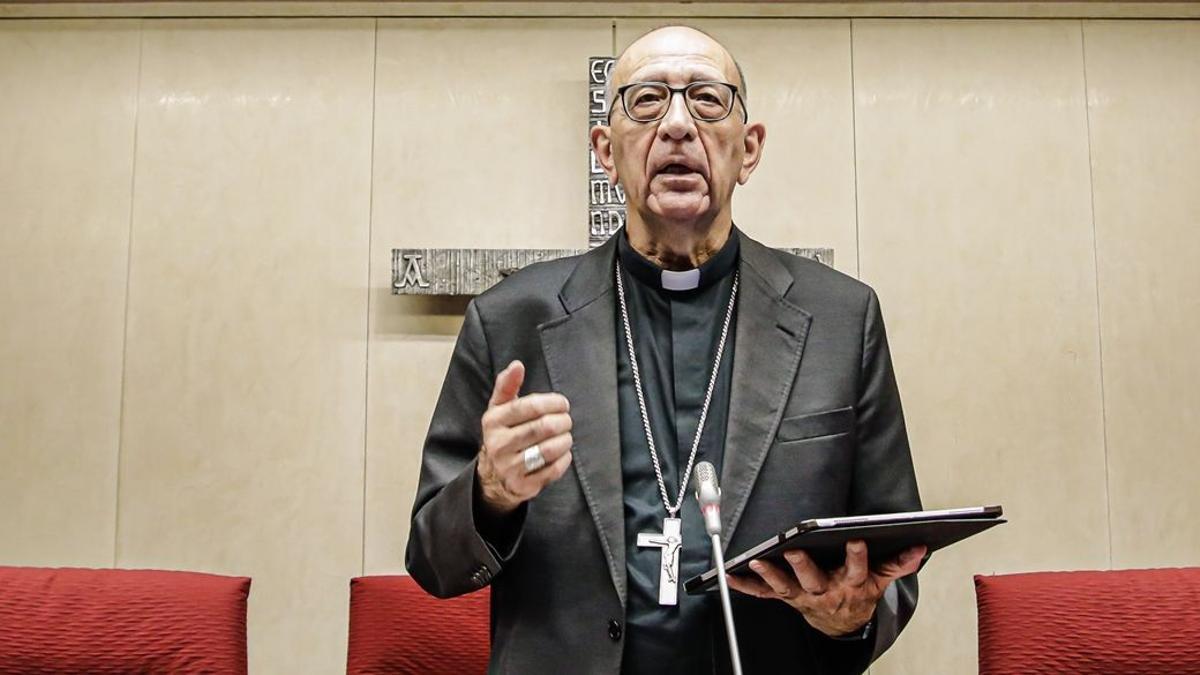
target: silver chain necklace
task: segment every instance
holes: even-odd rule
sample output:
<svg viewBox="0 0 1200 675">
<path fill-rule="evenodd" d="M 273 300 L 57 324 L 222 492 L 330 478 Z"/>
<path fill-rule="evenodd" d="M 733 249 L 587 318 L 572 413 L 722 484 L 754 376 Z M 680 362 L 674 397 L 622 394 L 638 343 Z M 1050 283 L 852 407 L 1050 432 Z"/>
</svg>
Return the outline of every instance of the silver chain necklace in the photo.
<svg viewBox="0 0 1200 675">
<path fill-rule="evenodd" d="M 620 306 L 627 348 L 634 380 L 639 409 L 662 501 L 669 515 L 674 518 L 681 507 L 686 494 L 687 480 L 680 477 L 680 488 L 678 496 L 673 507 L 669 500 L 650 425 L 640 377 L 640 371 L 636 357 L 620 266 L 618 261 L 616 275 Z M 735 271 L 731 292 L 709 381 L 686 469 L 681 475 L 685 477 L 689 476 L 696 456 L 715 385 L 725 346 L 738 291 L 739 272 Z"/>
<path fill-rule="evenodd" d="M 702 408 L 686 468 L 679 478 L 680 488 L 674 506 L 669 499 L 648 416 L 635 351 L 619 260 L 615 274 L 626 344 L 634 381 L 639 410 L 662 502 L 668 514 L 664 521 L 663 532 L 638 533 L 638 547 L 657 547 L 661 549 L 660 564 L 659 603 L 663 605 L 677 605 L 679 562 L 679 553 L 682 547 L 682 522 L 676 515 L 683 505 L 690 473 L 697 453 L 720 366 L 738 290 L 739 272 L 735 270 L 730 297 Z"/>
</svg>

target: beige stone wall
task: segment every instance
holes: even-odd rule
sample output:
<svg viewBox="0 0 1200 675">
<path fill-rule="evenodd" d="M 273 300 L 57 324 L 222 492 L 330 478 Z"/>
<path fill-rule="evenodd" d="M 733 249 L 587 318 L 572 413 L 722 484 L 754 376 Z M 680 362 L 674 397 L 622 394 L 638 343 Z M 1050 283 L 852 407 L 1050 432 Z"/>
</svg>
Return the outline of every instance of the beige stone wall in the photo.
<svg viewBox="0 0 1200 675">
<path fill-rule="evenodd" d="M 0 20 L 0 564 L 182 568 L 251 576 L 251 666 L 254 673 L 332 673 L 345 664 L 347 580 L 356 575 L 400 572 L 423 435 L 461 317 L 462 302 L 392 297 L 388 292 L 392 246 L 575 247 L 586 241 L 586 58 L 618 49 L 656 21 L 617 17 Z M 695 21 L 730 44 L 748 70 L 751 112 L 769 126 L 765 159 L 734 207 L 740 226 L 772 245 L 835 247 L 838 268 L 875 285 L 883 302 L 923 494 L 928 507 L 1002 502 L 1012 523 L 938 555 L 923 574 L 923 599 L 913 626 L 873 673 L 971 673 L 975 661 L 973 572 L 1200 564 L 1198 448 L 1200 444 L 1200 189 L 1200 24 L 1194 21 L 726 18 Z"/>
</svg>

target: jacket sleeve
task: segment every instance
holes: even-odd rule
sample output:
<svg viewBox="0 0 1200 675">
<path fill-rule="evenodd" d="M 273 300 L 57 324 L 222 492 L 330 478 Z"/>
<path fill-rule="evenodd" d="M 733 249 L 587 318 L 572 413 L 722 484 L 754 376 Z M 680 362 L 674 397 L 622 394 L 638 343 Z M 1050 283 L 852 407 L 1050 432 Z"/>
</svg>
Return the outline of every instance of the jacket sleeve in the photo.
<svg viewBox="0 0 1200 675">
<path fill-rule="evenodd" d="M 481 443 L 481 418 L 486 409 L 494 381 L 494 374 L 483 322 L 473 300 L 468 307 L 423 447 L 420 479 L 412 514 L 406 554 L 406 566 L 413 579 L 430 594 L 444 598 L 475 591 L 490 583 L 513 553 L 519 541 L 524 509 L 515 514 L 516 525 L 509 528 L 513 533 L 499 550 L 481 533 L 488 530 L 480 521 L 476 489 L 476 459 Z"/>
<path fill-rule="evenodd" d="M 901 404 L 890 355 L 882 315 L 876 294 L 870 290 L 864 317 L 863 348 L 856 409 L 857 452 L 852 483 L 850 511 L 854 515 L 922 510 Z M 891 584 L 877 605 L 869 633 L 862 639 L 836 640 L 820 634 L 815 637 L 827 672 L 862 672 L 894 642 L 913 614 L 917 602 L 918 590 L 916 573 Z"/>
</svg>

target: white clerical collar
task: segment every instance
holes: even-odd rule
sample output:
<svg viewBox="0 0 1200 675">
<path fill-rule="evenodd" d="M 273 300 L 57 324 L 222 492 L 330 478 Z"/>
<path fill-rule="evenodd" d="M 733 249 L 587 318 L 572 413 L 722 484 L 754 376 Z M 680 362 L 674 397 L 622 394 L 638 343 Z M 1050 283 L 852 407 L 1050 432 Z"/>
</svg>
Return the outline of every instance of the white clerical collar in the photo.
<svg viewBox="0 0 1200 675">
<path fill-rule="evenodd" d="M 681 291 L 692 290 L 698 287 L 700 282 L 701 274 L 699 267 L 684 271 L 661 270 L 661 287 L 666 290 L 675 291 Z"/>
</svg>

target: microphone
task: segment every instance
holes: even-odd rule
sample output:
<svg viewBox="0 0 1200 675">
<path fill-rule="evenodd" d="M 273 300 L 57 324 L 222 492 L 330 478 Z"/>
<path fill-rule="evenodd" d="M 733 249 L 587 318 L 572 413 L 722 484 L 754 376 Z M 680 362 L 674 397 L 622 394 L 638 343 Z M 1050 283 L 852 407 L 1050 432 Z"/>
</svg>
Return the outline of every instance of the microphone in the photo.
<svg viewBox="0 0 1200 675">
<path fill-rule="evenodd" d="M 721 534 L 720 504 L 721 495 L 717 480 L 715 468 L 710 462 L 702 461 L 695 468 L 696 488 L 696 496 L 700 510 L 704 518 L 706 533 L 711 536 Z"/>
<path fill-rule="evenodd" d="M 734 675 L 742 675 L 742 671 L 733 618 L 728 586 L 724 570 L 725 564 L 720 537 L 721 533 L 720 503 L 721 495 L 715 468 L 710 462 L 702 461 L 697 464 L 695 470 L 695 495 L 704 518 L 706 533 L 710 536 L 714 563 L 718 572 L 717 577 L 732 666 Z"/>
</svg>

